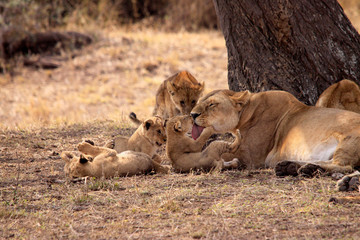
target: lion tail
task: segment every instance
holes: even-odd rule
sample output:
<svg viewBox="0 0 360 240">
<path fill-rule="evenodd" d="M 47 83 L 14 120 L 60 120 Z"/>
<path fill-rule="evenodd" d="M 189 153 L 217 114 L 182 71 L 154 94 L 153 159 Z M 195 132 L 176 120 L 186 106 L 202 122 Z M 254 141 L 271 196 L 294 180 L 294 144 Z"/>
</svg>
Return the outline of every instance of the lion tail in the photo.
<svg viewBox="0 0 360 240">
<path fill-rule="evenodd" d="M 138 119 L 136 114 L 133 112 L 132 111 L 129 115 L 130 120 L 137 126 L 140 126 L 141 125 L 143 121 L 142 121 Z"/>
</svg>

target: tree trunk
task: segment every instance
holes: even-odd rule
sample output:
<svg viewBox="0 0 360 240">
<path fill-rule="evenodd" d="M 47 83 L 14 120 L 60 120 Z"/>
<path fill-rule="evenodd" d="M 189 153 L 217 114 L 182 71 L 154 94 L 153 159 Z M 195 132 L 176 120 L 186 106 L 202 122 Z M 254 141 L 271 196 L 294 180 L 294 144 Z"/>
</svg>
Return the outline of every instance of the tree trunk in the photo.
<svg viewBox="0 0 360 240">
<path fill-rule="evenodd" d="M 231 90 L 238 91 L 247 89 L 254 92 L 275 89 L 285 90 L 293 94 L 300 100 L 308 104 L 314 104 L 322 92 L 330 85 L 344 78 L 353 80 L 359 84 L 360 78 L 360 37 L 336 0 L 213 0 L 219 20 L 226 42 L 228 53 L 228 83 Z"/>
</svg>

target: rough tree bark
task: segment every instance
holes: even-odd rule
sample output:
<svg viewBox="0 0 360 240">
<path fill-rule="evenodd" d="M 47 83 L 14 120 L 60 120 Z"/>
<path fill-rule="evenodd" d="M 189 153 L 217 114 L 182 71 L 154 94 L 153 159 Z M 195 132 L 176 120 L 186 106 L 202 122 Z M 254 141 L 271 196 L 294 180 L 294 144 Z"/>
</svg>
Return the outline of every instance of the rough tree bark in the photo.
<svg viewBox="0 0 360 240">
<path fill-rule="evenodd" d="M 275 89 L 285 90 L 293 94 L 300 100 L 308 104 L 314 104 L 323 90 L 333 83 L 345 78 L 353 80 L 359 84 L 360 78 L 360 36 L 352 25 L 341 7 L 336 0 L 213 0 L 219 20 L 226 42 L 228 53 L 228 83 L 231 90 L 239 91 L 247 89 L 254 92 Z"/>
</svg>

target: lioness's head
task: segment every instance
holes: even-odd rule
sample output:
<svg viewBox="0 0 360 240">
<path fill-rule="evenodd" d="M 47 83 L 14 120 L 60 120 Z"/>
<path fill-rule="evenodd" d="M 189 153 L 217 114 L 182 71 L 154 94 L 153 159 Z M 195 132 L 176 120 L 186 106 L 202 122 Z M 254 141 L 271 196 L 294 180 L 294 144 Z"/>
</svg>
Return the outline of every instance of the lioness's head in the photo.
<svg viewBox="0 0 360 240">
<path fill-rule="evenodd" d="M 176 133 L 174 134 L 182 135 L 186 134 L 192 128 L 193 124 L 192 117 L 191 119 L 190 115 L 179 115 L 181 116 L 176 116 L 172 118 L 169 119 L 166 124 L 166 128 L 167 134 Z"/>
<path fill-rule="evenodd" d="M 85 169 L 87 164 L 91 164 L 89 162 L 89 157 L 85 157 L 84 155 L 80 155 L 80 157 L 74 155 L 73 153 L 69 152 L 62 152 L 60 156 L 65 162 L 64 171 L 66 176 L 71 177 L 82 177 L 87 176 L 87 173 Z"/>
<path fill-rule="evenodd" d="M 240 114 L 244 107 L 248 102 L 250 98 L 251 94 L 249 91 L 240 92 L 236 92 L 229 90 L 216 90 L 211 92 L 199 100 L 198 104 L 192 109 L 191 114 L 194 121 L 194 129 L 200 128 L 197 132 L 200 135 L 203 128 L 212 126 L 216 132 L 223 133 L 228 132 L 235 131 L 240 119 Z"/>
<path fill-rule="evenodd" d="M 164 125 L 164 121 L 161 117 L 155 116 L 156 117 L 152 117 L 145 120 L 140 127 L 143 129 L 142 131 L 144 135 L 151 143 L 155 144 L 159 147 L 166 142 L 166 133 Z"/>
<path fill-rule="evenodd" d="M 175 106 L 180 110 L 181 114 L 190 114 L 191 110 L 196 104 L 204 89 L 204 83 L 199 83 L 188 71 L 183 71 L 170 78 L 167 84 L 167 89 L 171 99 Z"/>
</svg>

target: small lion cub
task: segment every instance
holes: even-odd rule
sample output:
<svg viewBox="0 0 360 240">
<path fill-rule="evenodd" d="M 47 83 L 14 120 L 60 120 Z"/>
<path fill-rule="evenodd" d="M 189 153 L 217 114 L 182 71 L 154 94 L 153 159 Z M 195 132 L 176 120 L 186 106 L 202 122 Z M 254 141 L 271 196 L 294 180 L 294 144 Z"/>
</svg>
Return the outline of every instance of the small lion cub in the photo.
<svg viewBox="0 0 360 240">
<path fill-rule="evenodd" d="M 87 142 L 83 142 L 78 145 L 78 149 L 81 153 L 80 157 L 77 157 L 71 152 L 66 151 L 61 153 L 61 157 L 65 162 L 64 170 L 66 175 L 70 177 L 83 177 L 87 176 L 100 178 L 101 177 L 110 178 L 108 177 L 123 176 L 129 176 L 147 173 L 153 170 L 156 172 L 164 173 L 168 173 L 170 169 L 159 164 L 151 159 L 147 154 L 139 152 L 127 151 L 118 154 L 115 150 L 103 147 L 94 146 Z"/>
<path fill-rule="evenodd" d="M 193 125 L 192 118 L 189 116 L 177 116 L 170 119 L 167 123 L 166 130 L 168 139 L 166 147 L 166 151 L 174 169 L 179 172 L 187 172 L 198 169 L 207 170 L 217 169 L 216 170 L 239 168 L 240 163 L 237 157 L 226 163 L 221 157 L 221 155 L 226 152 L 235 152 L 240 144 L 241 137 L 239 129 L 237 132 L 235 141 L 231 144 L 224 141 L 217 141 L 211 142 L 209 146 L 205 150 L 201 151 L 208 138 L 213 134 L 214 130 L 211 128 L 205 128 L 198 139 L 194 140 L 186 135 Z"/>
<path fill-rule="evenodd" d="M 199 83 L 189 72 L 185 71 L 181 71 L 165 80 L 160 86 L 156 94 L 156 104 L 153 112 L 153 116 L 159 115 L 164 119 L 183 114 L 190 114 L 190 112 L 197 102 L 199 98 L 203 92 L 205 83 Z"/>
<path fill-rule="evenodd" d="M 131 150 L 137 152 L 142 152 L 147 154 L 151 157 L 156 161 L 160 163 L 161 159 L 159 155 L 156 154 L 156 150 L 162 146 L 166 141 L 166 132 L 164 126 L 164 122 L 162 118 L 156 116 L 147 119 L 140 125 L 130 138 L 123 136 L 118 136 L 106 144 L 105 147 L 107 147 L 116 150 L 116 152 L 120 153 L 127 150 Z"/>
</svg>

